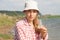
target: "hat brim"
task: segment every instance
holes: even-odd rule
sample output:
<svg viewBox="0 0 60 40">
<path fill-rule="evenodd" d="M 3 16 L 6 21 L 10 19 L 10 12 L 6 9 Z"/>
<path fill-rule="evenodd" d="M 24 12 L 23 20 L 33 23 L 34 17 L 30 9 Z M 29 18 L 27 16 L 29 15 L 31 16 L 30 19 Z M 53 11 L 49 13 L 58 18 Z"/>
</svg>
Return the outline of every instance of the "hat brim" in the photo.
<svg viewBox="0 0 60 40">
<path fill-rule="evenodd" d="M 37 8 L 26 8 L 22 11 L 33 10 L 31 9 L 39 11 L 39 9 Z"/>
</svg>

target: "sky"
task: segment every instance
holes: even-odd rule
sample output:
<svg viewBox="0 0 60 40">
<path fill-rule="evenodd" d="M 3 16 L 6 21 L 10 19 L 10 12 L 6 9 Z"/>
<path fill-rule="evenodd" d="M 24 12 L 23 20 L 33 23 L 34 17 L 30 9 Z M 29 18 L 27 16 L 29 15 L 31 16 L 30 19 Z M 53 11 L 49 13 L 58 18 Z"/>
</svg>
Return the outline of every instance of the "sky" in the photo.
<svg viewBox="0 0 60 40">
<path fill-rule="evenodd" d="M 43 15 L 47 14 L 56 15 L 60 15 L 60 0 L 35 0 L 38 2 L 38 6 L 40 10 L 40 13 L 44 14 Z M 17 11 L 22 11 L 24 9 L 24 5 L 25 1 L 23 0 L 0 0 L 0 10 L 4 10 Z"/>
</svg>

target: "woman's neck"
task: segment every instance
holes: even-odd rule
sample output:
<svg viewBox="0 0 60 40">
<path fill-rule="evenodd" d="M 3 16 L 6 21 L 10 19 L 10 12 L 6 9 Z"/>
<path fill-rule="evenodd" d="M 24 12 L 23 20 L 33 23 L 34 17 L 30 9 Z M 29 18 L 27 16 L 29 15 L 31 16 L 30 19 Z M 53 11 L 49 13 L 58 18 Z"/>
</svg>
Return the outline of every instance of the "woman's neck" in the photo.
<svg viewBox="0 0 60 40">
<path fill-rule="evenodd" d="M 31 21 L 27 19 L 27 22 L 31 25 L 33 25 L 33 21 Z"/>
<path fill-rule="evenodd" d="M 33 25 L 33 21 L 27 20 L 30 25 Z"/>
</svg>

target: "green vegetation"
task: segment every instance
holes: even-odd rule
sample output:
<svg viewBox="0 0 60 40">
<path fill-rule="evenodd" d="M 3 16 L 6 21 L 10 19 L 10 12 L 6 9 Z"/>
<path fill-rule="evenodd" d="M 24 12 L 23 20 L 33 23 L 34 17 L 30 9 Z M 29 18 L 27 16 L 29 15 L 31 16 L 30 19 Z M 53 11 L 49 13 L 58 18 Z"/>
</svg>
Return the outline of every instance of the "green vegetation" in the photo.
<svg viewBox="0 0 60 40">
<path fill-rule="evenodd" d="M 0 38 L 6 39 L 10 39 L 11 38 L 12 40 L 12 36 L 7 34 L 0 34 Z"/>
<path fill-rule="evenodd" d="M 22 12 L 18 11 L 0 11 L 0 26 L 5 25 L 9 25 L 9 26 L 13 25 L 16 21 L 17 20 L 25 16 L 24 15 Z"/>
<path fill-rule="evenodd" d="M 49 16 L 46 18 L 60 18 L 60 15 L 56 15 L 54 16 Z"/>
<path fill-rule="evenodd" d="M 42 17 L 43 19 L 48 18 L 48 19 L 53 18 L 60 18 L 60 15 L 43 15 Z"/>
<path fill-rule="evenodd" d="M 11 16 L 16 16 L 20 15 L 20 16 L 24 15 L 23 12 L 19 11 L 0 11 L 0 13 L 5 14 Z"/>
<path fill-rule="evenodd" d="M 15 23 L 23 17 L 24 17 L 24 14 L 22 12 L 18 11 L 0 11 L 0 40 L 13 40 L 13 38 L 12 34 L 9 33 L 11 30 L 15 25 Z"/>
</svg>

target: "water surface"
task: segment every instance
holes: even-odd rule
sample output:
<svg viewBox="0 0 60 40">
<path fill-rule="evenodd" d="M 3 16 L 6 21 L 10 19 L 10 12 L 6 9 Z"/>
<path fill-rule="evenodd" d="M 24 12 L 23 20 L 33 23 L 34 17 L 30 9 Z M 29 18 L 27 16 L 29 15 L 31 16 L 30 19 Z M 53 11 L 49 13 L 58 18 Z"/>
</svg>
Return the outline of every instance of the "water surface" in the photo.
<svg viewBox="0 0 60 40">
<path fill-rule="evenodd" d="M 42 20 L 43 24 L 47 27 L 49 35 L 49 40 L 60 40 L 60 18 L 52 18 L 48 19 Z"/>
</svg>

